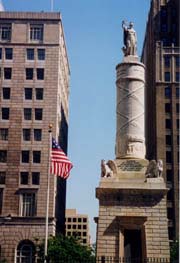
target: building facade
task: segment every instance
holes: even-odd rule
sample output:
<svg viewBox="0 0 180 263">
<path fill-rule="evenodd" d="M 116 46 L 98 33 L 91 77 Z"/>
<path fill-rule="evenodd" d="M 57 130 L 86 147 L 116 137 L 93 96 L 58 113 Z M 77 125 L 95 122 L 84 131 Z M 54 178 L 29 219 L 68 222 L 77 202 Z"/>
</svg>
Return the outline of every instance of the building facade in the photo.
<svg viewBox="0 0 180 263">
<path fill-rule="evenodd" d="M 50 149 L 48 128 L 49 124 L 53 124 L 52 133 L 54 138 L 58 140 L 65 153 L 67 149 L 68 119 L 68 111 L 69 77 L 70 73 L 61 17 L 59 13 L 6 12 L 0 12 L 0 19 L 0 130 L 0 233 L 1 259 L 5 258 L 9 263 L 16 262 L 34 262 L 35 252 L 35 243 L 45 238 L 45 220 L 46 210 L 49 149 Z M 57 232 L 65 232 L 65 212 L 66 182 L 52 175 L 50 179 L 49 227 L 49 234 L 53 235 Z M 27 260 L 31 257 L 31 261 Z"/>
<path fill-rule="evenodd" d="M 66 209 L 66 224 L 65 222 L 66 228 L 66 236 L 71 236 L 78 237 L 83 245 L 90 245 L 89 225 L 88 215 L 80 214 L 77 213 L 76 209 Z"/>
<path fill-rule="evenodd" d="M 146 30 L 142 55 L 142 61 L 146 67 L 146 93 L 145 91 L 146 107 L 145 111 L 146 113 L 145 121 L 146 119 L 146 137 L 147 159 L 162 159 L 164 168 L 163 175 L 166 181 L 166 184 L 169 189 L 167 196 L 167 209 L 169 233 L 169 240 L 173 240 L 179 237 L 179 198 L 178 194 L 179 190 L 179 93 L 180 67 L 179 32 L 179 0 L 152 0 L 151 3 Z"/>
</svg>

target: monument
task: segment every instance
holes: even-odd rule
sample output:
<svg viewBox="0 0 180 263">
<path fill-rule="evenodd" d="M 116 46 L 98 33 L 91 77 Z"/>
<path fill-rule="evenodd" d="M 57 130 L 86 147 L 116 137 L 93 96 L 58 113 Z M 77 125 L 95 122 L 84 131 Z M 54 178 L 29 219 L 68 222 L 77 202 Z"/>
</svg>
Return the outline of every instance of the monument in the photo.
<svg viewBox="0 0 180 263">
<path fill-rule="evenodd" d="M 124 47 L 122 48 L 124 55 L 122 63 L 116 66 L 117 77 L 116 82 L 117 91 L 116 126 L 116 139 L 115 152 L 116 156 L 114 160 L 105 161 L 101 160 L 101 176 L 99 185 L 96 189 L 96 196 L 99 200 L 99 215 L 96 219 L 97 225 L 97 257 L 101 259 L 101 262 L 109 262 L 108 259 L 111 258 L 112 262 L 122 262 L 127 259 L 130 262 L 142 263 L 149 259 L 165 260 L 162 262 L 169 262 L 169 254 L 168 225 L 166 207 L 166 199 L 167 189 L 162 175 L 163 169 L 163 165 L 161 160 L 153 160 L 149 161 L 145 159 L 144 117 L 145 66 L 139 60 L 137 54 L 137 37 L 132 23 L 127 24 L 123 20 L 122 25 L 124 33 Z"/>
</svg>

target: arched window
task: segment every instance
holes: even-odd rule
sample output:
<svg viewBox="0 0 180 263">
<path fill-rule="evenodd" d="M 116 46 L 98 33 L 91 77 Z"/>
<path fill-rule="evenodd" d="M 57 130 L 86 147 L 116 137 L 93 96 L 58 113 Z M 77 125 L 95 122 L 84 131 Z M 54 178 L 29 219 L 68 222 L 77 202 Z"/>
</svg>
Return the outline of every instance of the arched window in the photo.
<svg viewBox="0 0 180 263">
<path fill-rule="evenodd" d="M 34 263 L 35 261 L 35 247 L 32 241 L 28 240 L 24 240 L 20 242 L 17 248 L 17 252 L 16 261 L 18 263 Z"/>
</svg>

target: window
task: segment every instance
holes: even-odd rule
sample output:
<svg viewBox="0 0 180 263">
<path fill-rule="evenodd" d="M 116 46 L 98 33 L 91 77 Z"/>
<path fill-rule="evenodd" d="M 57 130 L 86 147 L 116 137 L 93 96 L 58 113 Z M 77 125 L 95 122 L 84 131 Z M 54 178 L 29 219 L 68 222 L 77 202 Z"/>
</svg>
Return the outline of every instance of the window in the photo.
<svg viewBox="0 0 180 263">
<path fill-rule="evenodd" d="M 85 232 L 83 232 L 83 236 L 86 236 L 88 234 Z"/>
<path fill-rule="evenodd" d="M 3 41 L 10 41 L 11 39 L 11 25 L 9 24 L 3 24 L 5 25 L 1 24 L 0 27 L 0 40 Z"/>
<path fill-rule="evenodd" d="M 165 90 L 165 98 L 169 98 L 167 99 L 171 98 L 171 88 L 170 87 L 166 87 Z"/>
<path fill-rule="evenodd" d="M 171 111 L 171 107 L 170 103 L 165 103 L 165 111 L 166 113 L 170 113 Z"/>
<path fill-rule="evenodd" d="M 37 73 L 37 80 L 44 80 L 44 69 L 42 68 L 38 68 L 36 69 Z"/>
<path fill-rule="evenodd" d="M 28 185 L 29 172 L 28 174 L 28 172 L 21 172 L 20 175 L 20 184 L 24 185 Z"/>
<path fill-rule="evenodd" d="M 36 215 L 36 198 L 35 193 L 25 193 L 21 195 L 21 216 L 25 217 L 34 216 Z"/>
<path fill-rule="evenodd" d="M 35 111 L 35 120 L 42 120 L 43 110 L 40 108 L 36 108 Z"/>
<path fill-rule="evenodd" d="M 167 24 L 163 23 L 162 25 L 161 23 L 161 31 L 163 32 L 167 32 Z"/>
<path fill-rule="evenodd" d="M 39 185 L 40 181 L 40 173 L 38 172 L 32 172 L 32 184 L 35 185 Z"/>
<path fill-rule="evenodd" d="M 180 87 L 176 88 L 176 98 L 179 98 L 179 94 L 180 88 L 178 88 Z"/>
<path fill-rule="evenodd" d="M 179 82 L 180 80 L 180 72 L 176 72 L 176 80 L 174 81 Z"/>
<path fill-rule="evenodd" d="M 32 80 L 33 78 L 33 68 L 26 68 L 26 80 Z"/>
<path fill-rule="evenodd" d="M 41 152 L 39 151 L 33 151 L 33 163 L 40 163 L 41 161 Z"/>
<path fill-rule="evenodd" d="M 78 225 L 78 229 L 81 229 L 81 225 Z"/>
<path fill-rule="evenodd" d="M 32 100 L 32 88 L 25 88 L 24 90 L 25 96 L 25 100 Z"/>
<path fill-rule="evenodd" d="M 166 163 L 172 163 L 172 155 L 170 151 L 166 151 Z"/>
<path fill-rule="evenodd" d="M 19 263 L 23 263 L 21 262 L 28 263 L 34 263 L 35 261 L 35 247 L 33 243 L 31 241 L 27 240 L 24 240 L 20 242 L 17 248 L 17 253 L 16 262 Z"/>
<path fill-rule="evenodd" d="M 172 144 L 172 139 L 171 135 L 166 135 L 166 145 L 168 145 L 168 146 Z"/>
<path fill-rule="evenodd" d="M 83 239 L 83 244 L 86 244 L 87 243 L 86 239 Z"/>
<path fill-rule="evenodd" d="M 67 228 L 70 229 L 71 229 L 71 225 L 67 225 Z"/>
<path fill-rule="evenodd" d="M 3 197 L 3 189 L 0 188 L 0 215 L 2 213 L 2 209 Z"/>
<path fill-rule="evenodd" d="M 4 185 L 5 183 L 6 176 L 6 172 L 4 171 L 0 171 L 0 185 Z"/>
<path fill-rule="evenodd" d="M 76 218 L 73 218 L 73 222 L 76 222 Z"/>
<path fill-rule="evenodd" d="M 5 59 L 8 60 L 12 60 L 13 58 L 13 49 L 11 48 L 5 48 Z"/>
<path fill-rule="evenodd" d="M 43 100 L 43 88 L 36 88 L 36 100 Z"/>
<path fill-rule="evenodd" d="M 179 135 L 177 135 L 177 145 L 179 145 Z"/>
<path fill-rule="evenodd" d="M 166 129 L 171 129 L 172 128 L 172 124 L 171 119 L 166 119 L 165 121 L 165 125 Z"/>
<path fill-rule="evenodd" d="M 81 218 L 78 218 L 78 222 L 81 222 Z"/>
<path fill-rule="evenodd" d="M 24 111 L 24 120 L 31 120 L 32 118 L 32 109 L 30 108 L 25 108 Z"/>
<path fill-rule="evenodd" d="M 27 150 L 21 152 L 21 159 L 22 163 L 29 163 L 29 151 L 25 151 Z"/>
<path fill-rule="evenodd" d="M 177 119 L 176 122 L 176 127 L 179 131 L 179 119 Z"/>
<path fill-rule="evenodd" d="M 87 222 L 87 218 L 83 218 L 83 222 Z"/>
<path fill-rule="evenodd" d="M 179 68 L 180 66 L 180 57 L 178 56 L 176 56 L 175 59 L 176 67 Z"/>
<path fill-rule="evenodd" d="M 7 161 L 7 151 L 5 150 L 0 150 L 0 162 L 2 163 L 6 163 Z"/>
<path fill-rule="evenodd" d="M 30 141 L 31 137 L 31 129 L 23 129 L 23 140 L 26 141 Z"/>
<path fill-rule="evenodd" d="M 170 56 L 164 56 L 164 66 L 166 67 L 170 67 Z"/>
<path fill-rule="evenodd" d="M 4 68 L 4 79 L 9 80 L 12 78 L 12 69 L 10 68 Z"/>
<path fill-rule="evenodd" d="M 167 181 L 172 181 L 172 170 L 166 170 L 166 173 Z"/>
<path fill-rule="evenodd" d="M 0 60 L 2 60 L 2 48 L 0 48 Z"/>
<path fill-rule="evenodd" d="M 45 60 L 45 49 L 39 49 L 37 50 L 38 54 L 38 60 Z"/>
<path fill-rule="evenodd" d="M 2 120 L 9 120 L 9 108 L 2 108 Z"/>
<path fill-rule="evenodd" d="M 34 60 L 34 49 L 30 48 L 26 50 L 27 60 Z"/>
<path fill-rule="evenodd" d="M 71 222 L 71 218 L 67 218 L 67 221 L 70 222 Z"/>
<path fill-rule="evenodd" d="M 31 24 L 30 27 L 30 40 L 33 41 L 38 41 L 38 42 L 43 40 L 43 25 L 39 25 Z"/>
<path fill-rule="evenodd" d="M 176 113 L 179 113 L 179 103 L 177 103 L 176 106 Z"/>
<path fill-rule="evenodd" d="M 10 99 L 10 88 L 6 87 L 4 87 L 3 90 L 3 99 L 8 100 Z"/>
<path fill-rule="evenodd" d="M 179 150 L 177 153 L 177 161 L 179 164 Z"/>
<path fill-rule="evenodd" d="M 76 229 L 76 225 L 73 225 L 73 229 Z"/>
<path fill-rule="evenodd" d="M 165 72 L 164 74 L 164 78 L 166 82 L 169 82 L 170 80 L 170 72 Z"/>
<path fill-rule="evenodd" d="M 83 229 L 87 229 L 87 226 L 85 225 L 83 225 Z"/>
<path fill-rule="evenodd" d="M 8 139 L 8 129 L 6 128 L 0 128 L 0 140 L 4 140 L 7 141 Z"/>
<path fill-rule="evenodd" d="M 34 129 L 34 141 L 41 141 L 42 137 L 42 130 L 40 129 Z"/>
</svg>

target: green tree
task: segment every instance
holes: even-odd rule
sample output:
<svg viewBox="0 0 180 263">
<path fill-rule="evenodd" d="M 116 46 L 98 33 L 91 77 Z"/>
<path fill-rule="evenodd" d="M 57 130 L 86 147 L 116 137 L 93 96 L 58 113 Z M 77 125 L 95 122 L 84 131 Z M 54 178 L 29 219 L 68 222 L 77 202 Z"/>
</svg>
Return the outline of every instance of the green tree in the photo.
<svg viewBox="0 0 180 263">
<path fill-rule="evenodd" d="M 171 262 L 172 262 L 179 259 L 179 240 L 175 240 L 175 242 L 174 240 L 170 248 L 170 252 Z"/>
<path fill-rule="evenodd" d="M 61 235 L 54 237 L 50 237 L 48 240 L 48 262 L 52 263 L 63 262 L 74 262 L 72 263 L 78 262 L 76 263 L 83 262 L 89 262 L 89 263 L 93 262 L 95 257 L 94 258 L 93 252 L 91 248 L 80 244 L 80 242 L 77 238 L 73 237 L 65 237 Z M 37 248 L 39 260 L 39 262 L 43 262 L 44 252 L 44 243 L 41 243 Z"/>
</svg>

